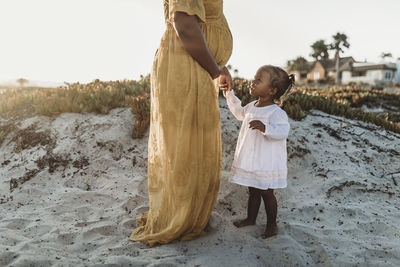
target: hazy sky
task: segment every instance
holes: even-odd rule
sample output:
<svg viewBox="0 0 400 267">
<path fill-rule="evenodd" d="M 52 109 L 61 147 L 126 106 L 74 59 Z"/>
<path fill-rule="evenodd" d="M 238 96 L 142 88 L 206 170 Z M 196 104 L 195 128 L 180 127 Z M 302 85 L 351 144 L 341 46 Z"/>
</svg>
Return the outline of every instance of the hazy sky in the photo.
<svg viewBox="0 0 400 267">
<path fill-rule="evenodd" d="M 0 81 L 23 77 L 32 80 L 63 82 L 88 82 L 98 78 L 102 80 L 137 79 L 140 75 L 149 73 L 154 55 L 165 27 L 161 0 L 0 0 Z M 333 34 L 339 31 L 348 35 L 351 46 L 343 55 L 351 55 L 357 60 L 378 61 L 381 53 L 385 51 L 392 53 L 395 58 L 400 57 L 400 37 L 398 32 L 400 28 L 400 0 L 288 0 L 284 1 L 258 0 L 224 0 L 224 11 L 234 37 L 234 51 L 229 63 L 239 70 L 239 75 L 250 79 L 259 66 L 265 64 L 285 65 L 287 60 L 301 55 L 309 58 L 311 44 L 318 39 L 324 39 L 329 43 Z"/>
</svg>

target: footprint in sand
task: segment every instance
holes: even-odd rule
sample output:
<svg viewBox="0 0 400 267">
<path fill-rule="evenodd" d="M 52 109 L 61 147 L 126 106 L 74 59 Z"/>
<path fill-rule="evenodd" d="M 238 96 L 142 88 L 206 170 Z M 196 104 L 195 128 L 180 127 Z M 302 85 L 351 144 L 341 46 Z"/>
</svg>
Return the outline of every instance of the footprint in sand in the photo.
<svg viewBox="0 0 400 267">
<path fill-rule="evenodd" d="M 137 225 L 137 221 L 136 218 L 132 218 L 127 220 L 126 220 L 122 222 L 123 227 L 127 229 L 133 230 Z"/>
<path fill-rule="evenodd" d="M 115 225 L 103 225 L 105 226 L 94 227 L 87 231 L 83 233 L 82 234 L 83 239 L 87 241 L 88 240 L 93 240 L 96 238 L 94 237 L 103 236 L 109 236 L 113 235 L 116 231 L 117 230 L 117 226 Z"/>
<path fill-rule="evenodd" d="M 0 226 L 0 227 L 5 228 L 16 230 L 25 229 L 27 225 L 31 223 L 31 220 L 28 220 L 20 218 L 15 218 L 13 219 L 5 220 L 1 222 Z M 6 224 L 3 227 L 1 224 L 5 224 L 4 223 Z"/>
<path fill-rule="evenodd" d="M 147 205 L 148 199 L 140 195 L 136 195 L 136 196 L 130 198 L 124 202 L 123 203 L 120 207 L 124 210 L 130 214 L 132 211 L 136 211 L 138 208 L 143 207 Z"/>
<path fill-rule="evenodd" d="M 76 237 L 79 235 L 76 233 L 62 233 L 57 236 L 57 243 L 61 244 L 62 245 L 73 245 L 75 243 Z"/>
<path fill-rule="evenodd" d="M 33 225 L 35 226 L 28 227 L 24 229 L 24 235 L 25 237 L 34 238 L 38 236 L 42 236 L 50 232 L 55 228 L 47 225 Z"/>
<path fill-rule="evenodd" d="M 130 218 L 122 222 L 122 224 L 125 228 L 129 229 L 133 229 L 136 225 L 136 218 L 142 216 L 144 212 L 148 211 L 149 207 L 148 206 L 148 198 L 141 195 L 134 195 L 136 196 L 131 197 L 123 203 L 120 207 L 127 212 L 127 213 Z M 148 180 L 144 179 L 139 186 L 139 192 L 147 191 L 147 181 Z"/>
</svg>

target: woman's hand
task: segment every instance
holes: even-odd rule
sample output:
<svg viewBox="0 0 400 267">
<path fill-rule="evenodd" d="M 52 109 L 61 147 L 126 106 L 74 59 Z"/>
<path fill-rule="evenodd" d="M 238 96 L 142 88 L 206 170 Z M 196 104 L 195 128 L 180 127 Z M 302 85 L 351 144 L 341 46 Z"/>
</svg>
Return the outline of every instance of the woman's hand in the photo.
<svg viewBox="0 0 400 267">
<path fill-rule="evenodd" d="M 219 84 L 220 88 L 224 91 L 224 96 L 225 96 L 227 92 L 233 89 L 233 81 L 229 71 L 226 67 L 227 66 L 224 66 L 221 71 L 221 73 L 219 77 Z"/>
<path fill-rule="evenodd" d="M 249 128 L 258 130 L 262 132 L 263 133 L 265 133 L 265 125 L 260 121 L 258 120 L 254 120 L 249 123 Z"/>
</svg>

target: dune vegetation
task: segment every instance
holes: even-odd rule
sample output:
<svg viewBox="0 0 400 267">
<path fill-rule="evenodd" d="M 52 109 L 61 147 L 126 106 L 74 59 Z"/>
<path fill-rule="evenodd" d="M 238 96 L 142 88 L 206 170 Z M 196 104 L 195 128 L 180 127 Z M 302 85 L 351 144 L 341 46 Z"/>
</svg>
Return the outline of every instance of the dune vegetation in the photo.
<svg viewBox="0 0 400 267">
<path fill-rule="evenodd" d="M 0 116 L 6 119 L 26 117 L 38 115 L 54 116 L 64 112 L 71 112 L 75 113 L 90 112 L 102 114 L 107 114 L 111 109 L 119 107 L 130 107 L 136 118 L 132 138 L 141 138 L 148 128 L 150 117 L 150 76 L 143 77 L 137 81 L 129 80 L 104 82 L 99 80 L 86 84 L 75 83 L 56 88 L 17 88 L 4 90 L 0 98 Z M 329 114 L 372 123 L 390 131 L 400 133 L 400 118 L 399 114 L 400 106 L 400 93 L 388 93 L 384 91 L 353 86 L 332 87 L 327 89 L 322 89 L 303 86 L 293 88 L 289 96 L 280 104 L 292 119 L 297 120 L 303 119 L 311 109 L 317 109 Z M 242 101 L 244 105 L 256 99 L 248 93 L 249 80 L 234 77 L 234 85 L 235 93 Z M 380 113 L 366 112 L 361 109 L 362 105 L 373 106 L 385 106 L 389 110 L 394 110 L 395 112 Z M 0 128 L 0 141 L 6 133 L 4 129 Z"/>
<path fill-rule="evenodd" d="M 97 79 L 91 83 L 85 84 L 75 83 L 56 88 L 17 88 L 4 90 L 0 97 L 0 117 L 9 118 L 24 118 L 37 115 L 54 116 L 64 112 L 81 113 L 87 112 L 91 113 L 108 114 L 109 110 L 120 107 L 131 107 L 132 112 L 136 115 L 138 119 L 135 123 L 135 129 L 132 135 L 134 138 L 141 137 L 147 128 L 149 121 L 150 104 L 149 106 L 150 76 L 142 77 L 139 81 L 129 80 L 104 82 Z M 0 128 L 0 139 L 3 134 Z"/>
<path fill-rule="evenodd" d="M 301 120 L 306 116 L 307 112 L 313 109 L 319 110 L 332 115 L 341 116 L 350 119 L 358 120 L 372 123 L 385 129 L 395 132 L 400 133 L 400 93 L 390 93 L 380 90 L 365 88 L 358 86 L 348 86 L 334 87 L 323 89 L 304 86 L 298 87 L 294 87 L 289 95 L 279 103 L 291 118 L 295 120 Z M 249 81 L 245 79 L 235 78 L 234 83 L 235 93 L 244 105 L 256 99 L 249 94 Z M 398 112 L 387 112 L 383 114 L 371 112 L 366 112 L 361 109 L 363 105 L 372 106 L 383 106 L 390 110 Z"/>
</svg>

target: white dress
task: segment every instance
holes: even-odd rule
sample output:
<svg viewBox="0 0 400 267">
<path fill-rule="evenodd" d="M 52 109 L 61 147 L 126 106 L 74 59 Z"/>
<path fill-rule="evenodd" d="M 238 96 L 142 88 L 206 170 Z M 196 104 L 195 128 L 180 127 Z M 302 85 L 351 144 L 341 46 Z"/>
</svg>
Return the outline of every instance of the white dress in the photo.
<svg viewBox="0 0 400 267">
<path fill-rule="evenodd" d="M 287 187 L 287 156 L 286 141 L 290 128 L 287 113 L 275 104 L 263 107 L 255 107 L 257 101 L 253 101 L 242 108 L 241 102 L 234 94 L 233 90 L 226 93 L 226 97 L 229 109 L 237 119 L 243 121 L 238 138 L 229 180 L 234 183 L 246 186 L 253 187 L 265 190 L 271 188 L 283 188 Z M 264 134 L 258 130 L 250 129 L 248 124 L 253 120 L 258 120 L 266 125 Z"/>
</svg>

